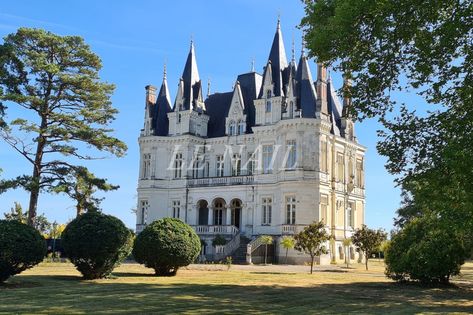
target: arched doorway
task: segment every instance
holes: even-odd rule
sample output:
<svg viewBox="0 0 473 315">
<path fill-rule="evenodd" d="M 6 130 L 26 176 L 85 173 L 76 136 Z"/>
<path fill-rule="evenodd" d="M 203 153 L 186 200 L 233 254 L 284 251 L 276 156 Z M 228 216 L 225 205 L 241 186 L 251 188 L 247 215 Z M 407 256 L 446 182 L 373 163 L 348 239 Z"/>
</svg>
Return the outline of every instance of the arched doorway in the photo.
<svg viewBox="0 0 473 315">
<path fill-rule="evenodd" d="M 224 212 L 225 206 L 225 200 L 222 199 L 222 198 L 218 198 L 214 200 L 213 205 L 213 224 L 216 225 L 223 225 Z"/>
<path fill-rule="evenodd" d="M 233 225 L 240 229 L 241 221 L 242 202 L 238 199 L 234 199 L 231 203 L 231 225 Z"/>
<path fill-rule="evenodd" d="M 200 200 L 197 204 L 198 214 L 198 225 L 208 225 L 208 214 L 209 216 L 208 202 L 204 200 Z"/>
</svg>

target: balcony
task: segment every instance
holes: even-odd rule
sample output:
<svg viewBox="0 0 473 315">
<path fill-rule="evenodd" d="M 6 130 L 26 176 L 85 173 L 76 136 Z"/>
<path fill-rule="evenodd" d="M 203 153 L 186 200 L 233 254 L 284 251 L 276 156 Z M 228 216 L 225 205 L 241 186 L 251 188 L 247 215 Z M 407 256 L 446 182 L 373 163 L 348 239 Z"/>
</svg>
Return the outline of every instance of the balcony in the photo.
<svg viewBox="0 0 473 315">
<path fill-rule="evenodd" d="M 198 235 L 235 235 L 239 232 L 238 228 L 232 225 L 196 225 L 191 227 L 196 231 Z"/>
<path fill-rule="evenodd" d="M 307 225 L 289 225 L 285 224 L 287 225 L 281 225 L 281 234 L 284 235 L 293 235 L 298 233 L 302 231 Z"/>
<path fill-rule="evenodd" d="M 204 187 L 221 186 L 242 185 L 251 184 L 255 181 L 253 176 L 227 176 L 225 177 L 214 177 L 194 179 L 189 179 L 187 183 L 189 187 Z"/>
</svg>

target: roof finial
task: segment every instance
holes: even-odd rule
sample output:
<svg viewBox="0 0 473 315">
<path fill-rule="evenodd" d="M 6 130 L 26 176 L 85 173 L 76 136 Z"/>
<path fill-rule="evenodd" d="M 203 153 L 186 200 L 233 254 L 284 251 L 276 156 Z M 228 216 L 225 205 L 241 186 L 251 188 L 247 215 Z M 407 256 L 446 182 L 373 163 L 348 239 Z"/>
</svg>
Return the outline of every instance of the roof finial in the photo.
<svg viewBox="0 0 473 315">
<path fill-rule="evenodd" d="M 194 47 L 194 43 L 193 34 L 191 34 L 190 45 L 192 50 Z"/>
<path fill-rule="evenodd" d="M 292 62 L 295 63 L 295 47 L 294 34 L 292 37 Z"/>
<path fill-rule="evenodd" d="M 279 9 L 278 13 L 277 24 L 277 29 L 280 30 L 280 20 L 281 14 Z"/>
<path fill-rule="evenodd" d="M 166 61 L 164 62 L 163 73 L 163 80 L 166 80 L 167 76 L 167 74 Z"/>
<path fill-rule="evenodd" d="M 302 44 L 301 51 L 301 55 L 304 56 L 305 52 L 305 46 L 304 31 L 302 34 Z"/>
<path fill-rule="evenodd" d="M 208 78 L 207 93 L 207 99 L 210 95 L 211 87 L 211 83 L 210 78 Z"/>
<path fill-rule="evenodd" d="M 255 59 L 253 56 L 251 63 L 251 72 L 255 72 Z"/>
</svg>

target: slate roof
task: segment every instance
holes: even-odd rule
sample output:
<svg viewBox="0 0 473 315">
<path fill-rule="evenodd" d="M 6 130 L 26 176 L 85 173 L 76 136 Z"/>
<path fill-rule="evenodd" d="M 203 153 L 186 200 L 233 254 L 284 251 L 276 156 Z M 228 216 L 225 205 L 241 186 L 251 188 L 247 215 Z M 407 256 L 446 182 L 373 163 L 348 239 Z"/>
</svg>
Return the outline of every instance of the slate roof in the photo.
<svg viewBox="0 0 473 315">
<path fill-rule="evenodd" d="M 155 130 L 155 135 L 160 136 L 164 136 L 168 135 L 168 130 L 169 122 L 167 114 L 172 111 L 169 92 L 167 84 L 166 76 L 164 76 L 162 84 L 154 107 L 153 120 L 153 126 Z"/>
<path fill-rule="evenodd" d="M 205 101 L 206 113 L 210 118 L 208 124 L 208 129 L 207 134 L 209 138 L 223 136 L 225 135 L 225 119 L 227 116 L 230 108 L 233 92 L 228 92 L 224 93 L 219 93 L 211 94 Z"/>
<path fill-rule="evenodd" d="M 295 78 L 296 80 L 296 94 L 298 98 L 298 107 L 301 111 L 302 117 L 307 118 L 314 118 L 316 110 L 316 102 L 317 98 L 316 91 L 314 87 L 312 77 L 308 63 L 307 57 L 301 54 Z"/>
<path fill-rule="evenodd" d="M 191 42 L 191 46 L 182 75 L 183 85 L 183 95 L 185 100 L 183 104 L 183 109 L 188 111 L 191 107 L 193 108 L 194 101 L 198 99 L 200 93 L 201 97 L 201 81 L 199 75 L 195 54 L 195 50 L 193 42 Z"/>
</svg>

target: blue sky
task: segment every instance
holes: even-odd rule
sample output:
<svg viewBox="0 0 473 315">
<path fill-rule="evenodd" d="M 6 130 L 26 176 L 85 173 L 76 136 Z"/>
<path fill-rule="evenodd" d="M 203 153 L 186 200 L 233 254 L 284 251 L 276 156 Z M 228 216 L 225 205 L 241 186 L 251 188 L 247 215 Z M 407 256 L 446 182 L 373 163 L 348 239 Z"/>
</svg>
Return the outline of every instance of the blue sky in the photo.
<svg viewBox="0 0 473 315">
<path fill-rule="evenodd" d="M 117 216 L 130 227 L 134 227 L 135 219 L 131 209 L 135 206 L 139 159 L 137 139 L 143 124 L 144 106 L 144 86 L 148 84 L 159 86 L 162 80 L 163 64 L 167 63 L 167 76 L 171 94 L 174 100 L 178 79 L 182 73 L 189 46 L 190 38 L 194 39 L 200 76 L 203 81 L 211 80 L 212 92 L 229 92 L 238 74 L 248 72 L 254 58 L 256 70 L 261 73 L 267 59 L 276 27 L 277 16 L 280 14 L 287 55 L 291 57 L 291 42 L 294 37 L 297 59 L 300 55 L 301 33 L 296 27 L 304 14 L 302 2 L 297 0 L 242 0 L 236 1 L 222 0 L 192 1 L 177 0 L 169 1 L 5 1 L 0 9 L 0 38 L 22 26 L 42 28 L 61 35 L 80 35 L 103 60 L 101 78 L 116 85 L 112 103 L 120 112 L 113 125 L 117 136 L 128 145 L 129 150 L 125 158 L 91 162 L 87 164 L 97 176 L 108 178 L 110 182 L 122 186 L 118 191 L 107 193 L 102 204 L 104 212 Z M 399 190 L 394 187 L 393 179 L 384 168 L 385 158 L 378 155 L 376 149 L 378 123 L 373 119 L 357 124 L 356 131 L 359 142 L 368 148 L 366 159 L 366 224 L 391 230 L 394 214 L 400 203 Z M 53 196 L 42 194 L 37 208 L 51 220 L 66 222 L 75 216 L 74 201 L 61 196 Z M 0 167 L 4 169 L 3 178 L 31 173 L 31 166 L 5 144 L 0 142 Z M 15 201 L 19 201 L 26 209 L 29 197 L 24 191 L 16 190 L 0 195 L 0 213 L 8 211 Z M 18 113 L 12 104 L 7 112 L 10 119 L 17 117 Z M 336 85 L 340 87 L 341 81 L 339 73 L 331 73 Z M 312 62 L 312 73 L 315 78 L 315 66 Z"/>
</svg>

